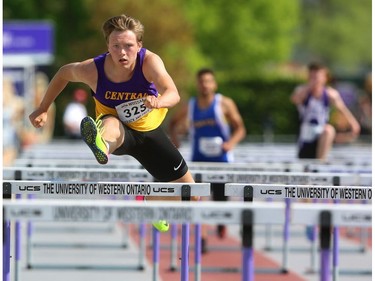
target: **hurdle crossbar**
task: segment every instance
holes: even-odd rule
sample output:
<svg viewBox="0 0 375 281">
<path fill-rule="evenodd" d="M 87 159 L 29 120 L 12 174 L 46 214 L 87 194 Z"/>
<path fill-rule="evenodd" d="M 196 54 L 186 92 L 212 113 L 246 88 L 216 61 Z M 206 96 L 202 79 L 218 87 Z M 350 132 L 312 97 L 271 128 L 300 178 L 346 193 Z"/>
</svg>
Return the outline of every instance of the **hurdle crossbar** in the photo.
<svg viewBox="0 0 375 281">
<path fill-rule="evenodd" d="M 7 194 L 31 194 L 36 195 L 41 194 L 54 197 L 57 195 L 104 195 L 153 196 L 184 196 L 185 189 L 189 187 L 192 196 L 210 196 L 210 183 L 171 183 L 149 182 L 114 182 L 90 181 L 86 182 L 78 181 L 23 181 L 11 180 L 3 182 L 3 192 Z"/>
<path fill-rule="evenodd" d="M 244 197 L 244 193 L 246 189 L 250 189 L 252 193 L 252 198 L 260 198 L 267 199 L 265 198 L 280 199 L 320 199 L 343 200 L 365 200 L 372 201 L 372 188 L 369 186 L 339 186 L 317 185 L 305 185 L 271 184 L 247 184 L 227 183 L 225 186 L 225 195 L 227 196 Z"/>
<path fill-rule="evenodd" d="M 361 186 L 340 186 L 336 185 L 332 186 L 304 185 L 256 184 L 239 184 L 229 183 L 225 185 L 225 195 L 232 196 L 244 197 L 244 200 L 252 201 L 253 198 L 262 198 L 285 199 L 286 205 L 285 207 L 286 219 L 284 227 L 284 233 L 283 256 L 284 268 L 286 271 L 287 265 L 288 241 L 291 207 L 291 200 L 296 199 L 326 199 L 331 200 L 336 203 L 343 200 L 353 200 L 361 203 L 372 201 L 372 191 L 371 187 Z M 337 241 L 338 239 L 337 230 L 334 229 L 334 244 L 333 249 L 334 257 L 338 256 L 338 248 Z M 337 257 L 334 264 L 334 269 L 335 275 L 338 275 Z"/>
<path fill-rule="evenodd" d="M 3 167 L 3 178 L 11 180 L 69 180 L 94 181 L 98 180 L 102 181 L 106 180 L 115 181 L 148 182 L 154 181 L 154 179 L 149 172 L 144 169 L 123 169 L 93 168 L 76 167 L 76 168 L 69 167 L 64 168 L 50 167 Z"/>
<path fill-rule="evenodd" d="M 228 163 L 190 162 L 186 162 L 191 170 L 197 170 L 201 171 L 205 170 L 226 171 L 229 164 L 231 170 L 246 171 L 263 171 L 298 172 L 347 172 L 368 173 L 372 172 L 371 164 L 359 164 L 317 163 L 313 161 L 303 161 L 299 159 L 298 161 L 264 161 L 242 162 Z M 96 159 L 79 160 L 55 158 L 49 159 L 38 159 L 20 158 L 15 161 L 15 166 L 22 166 L 61 167 L 92 167 L 94 168 L 98 166 Z M 134 161 L 125 161 L 121 159 L 112 159 L 109 163 L 104 166 L 107 168 L 118 168 L 135 169 L 144 168 L 140 164 Z"/>
<path fill-rule="evenodd" d="M 191 172 L 196 181 L 212 183 L 258 183 L 262 184 L 269 183 L 295 184 L 304 185 L 331 185 L 336 181 L 343 185 L 353 186 L 358 185 L 369 186 L 373 183 L 371 174 L 363 173 L 322 173 L 300 172 L 272 172 L 236 171 L 232 170 L 229 164 L 227 170 L 220 173 L 216 171 L 206 170 L 207 171 L 191 170 Z M 141 181 L 148 182 L 154 179 L 145 169 L 125 169 L 89 168 L 63 168 L 50 167 L 46 168 L 36 167 L 7 167 L 3 169 L 4 178 L 10 180 L 14 179 L 19 180 L 91 180 L 112 180 Z"/>
<path fill-rule="evenodd" d="M 251 210 L 255 213 L 254 224 L 283 224 L 285 217 L 283 213 L 284 204 L 280 202 L 269 203 L 265 202 L 254 202 L 250 205 L 246 202 L 189 202 L 167 201 L 160 202 L 150 201 L 145 202 L 139 201 L 102 200 L 98 201 L 86 200 L 61 200 L 55 199 L 43 200 L 39 199 L 31 200 L 22 199 L 18 200 L 11 200 L 7 199 L 3 201 L 5 219 L 10 220 L 31 221 L 51 221 L 110 222 L 122 221 L 126 223 L 147 223 L 162 219 L 175 223 L 235 224 L 241 224 L 241 215 L 243 210 Z M 307 225 L 318 224 L 318 213 L 324 209 L 333 212 L 332 224 L 339 226 L 358 226 L 371 227 L 372 211 L 372 205 L 329 205 L 322 203 L 311 204 L 295 203 L 292 207 L 291 223 Z"/>
<path fill-rule="evenodd" d="M 4 216 L 6 220 L 18 220 L 27 221 L 31 220 L 42 221 L 84 221 L 103 222 L 120 220 L 129 223 L 151 222 L 160 219 L 166 219 L 175 223 L 200 223 L 213 224 L 222 223 L 243 225 L 243 266 L 242 270 L 243 280 L 254 280 L 254 264 L 252 250 L 253 242 L 248 239 L 253 239 L 252 224 L 272 223 L 279 224 L 284 223 L 285 217 L 282 204 L 276 202 L 272 205 L 262 202 L 247 203 L 229 202 L 162 202 L 149 202 L 113 201 L 109 200 L 97 201 L 57 200 L 22 200 L 4 200 Z M 291 222 L 295 224 L 302 224 L 306 225 L 317 224 L 321 226 L 321 268 L 320 281 L 329 281 L 330 269 L 329 261 L 330 237 L 330 229 L 333 225 L 340 226 L 363 226 L 370 227 L 372 223 L 372 207 L 368 205 L 338 205 L 316 204 L 312 205 L 297 203 L 292 206 Z M 181 280 L 186 281 L 189 269 L 182 266 Z M 225 216 L 218 217 L 217 213 L 225 209 L 227 213 Z M 188 265 L 187 258 L 184 254 L 182 265 Z M 4 243 L 10 243 L 6 239 Z"/>
<path fill-rule="evenodd" d="M 159 196 L 178 196 L 183 199 L 188 197 L 190 199 L 191 196 L 210 196 L 210 184 L 206 183 L 166 183 L 144 182 L 140 183 L 136 182 L 83 182 L 61 181 L 7 181 L 3 183 L 3 191 L 4 195 L 15 194 L 26 194 L 30 196 L 39 194 L 40 195 L 47 195 L 52 197 L 70 195 L 86 196 L 91 195 L 95 196 L 128 195 Z M 137 267 L 141 270 L 145 267 L 141 264 Z M 16 249 L 19 243 L 19 238 L 16 244 Z M 28 263 L 28 268 L 32 267 L 30 263 Z M 30 251 L 30 244 L 28 248 L 28 254 Z M 142 241 L 140 247 L 143 248 L 142 246 L 143 242 Z M 140 233 L 143 231 L 140 228 Z M 143 260 L 140 256 L 140 261 Z M 16 265 L 18 261 L 16 258 Z"/>
</svg>

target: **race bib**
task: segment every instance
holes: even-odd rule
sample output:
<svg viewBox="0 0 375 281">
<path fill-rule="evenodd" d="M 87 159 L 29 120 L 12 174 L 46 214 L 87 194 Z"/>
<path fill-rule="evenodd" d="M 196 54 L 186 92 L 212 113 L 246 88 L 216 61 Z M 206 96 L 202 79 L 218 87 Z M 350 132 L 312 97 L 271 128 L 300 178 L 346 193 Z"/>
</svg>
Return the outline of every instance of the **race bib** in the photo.
<svg viewBox="0 0 375 281">
<path fill-rule="evenodd" d="M 222 149 L 223 139 L 220 137 L 203 137 L 199 139 L 199 151 L 204 155 L 208 157 L 213 157 L 220 156 L 222 153 Z"/>
<path fill-rule="evenodd" d="M 115 107 L 120 120 L 125 123 L 131 123 L 138 120 L 145 115 L 151 111 L 152 109 L 147 108 L 144 104 L 143 99 L 138 99 L 136 100 L 131 100 L 133 101 L 123 103 Z"/>
<path fill-rule="evenodd" d="M 310 142 L 314 140 L 321 134 L 323 130 L 323 126 L 321 125 L 305 123 L 301 125 L 301 131 L 300 136 L 302 141 Z"/>
</svg>

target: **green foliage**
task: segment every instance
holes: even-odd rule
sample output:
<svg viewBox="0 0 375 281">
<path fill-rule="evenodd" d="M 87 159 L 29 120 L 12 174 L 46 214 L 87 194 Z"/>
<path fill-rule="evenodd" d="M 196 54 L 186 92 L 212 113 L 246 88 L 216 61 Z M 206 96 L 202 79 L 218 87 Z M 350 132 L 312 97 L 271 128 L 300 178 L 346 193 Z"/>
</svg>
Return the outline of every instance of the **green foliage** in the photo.
<svg viewBox="0 0 375 281">
<path fill-rule="evenodd" d="M 266 126 L 271 126 L 275 134 L 296 134 L 298 129 L 298 115 L 295 106 L 290 101 L 290 96 L 297 84 L 301 83 L 301 80 L 274 78 L 269 79 L 265 78 L 257 78 L 240 81 L 227 81 L 219 84 L 219 92 L 225 95 L 232 97 L 236 103 L 244 120 L 248 135 L 257 135 L 262 134 Z"/>
<path fill-rule="evenodd" d="M 195 72 L 202 67 L 211 67 L 216 71 L 221 92 L 235 100 L 244 118 L 249 134 L 260 134 L 266 121 L 272 120 L 275 133 L 289 134 L 297 132 L 297 117 L 295 108 L 289 101 L 289 96 L 299 79 L 285 79 L 283 73 L 275 71 L 277 65 L 288 63 L 292 58 L 304 64 L 316 57 L 334 67 L 356 68 L 371 65 L 372 56 L 371 41 L 371 0 L 346 1 L 338 0 L 240 0 L 233 1 L 219 0 L 139 0 L 135 1 L 125 0 L 102 1 L 92 0 L 72 0 L 56 1 L 34 0 L 3 0 L 3 19 L 51 20 L 55 23 L 56 47 L 55 60 L 48 74 L 50 78 L 60 66 L 69 62 L 87 59 L 107 50 L 101 30 L 102 23 L 111 16 L 124 13 L 141 20 L 145 27 L 144 46 L 162 57 L 168 71 L 175 81 L 183 98 L 194 94 L 195 82 Z M 62 95 L 57 101 L 57 106 L 62 108 L 66 102 L 66 96 Z M 71 92 L 71 85 L 65 89 L 68 97 Z M 273 75 L 269 77 L 270 70 L 274 69 Z"/>
<path fill-rule="evenodd" d="M 184 2 L 185 11 L 194 28 L 196 38 L 199 43 L 202 53 L 210 58 L 213 64 L 211 66 L 218 70 L 223 70 L 228 69 L 232 73 L 234 68 L 237 71 L 245 71 L 248 73 L 255 73 L 264 64 L 271 61 L 281 62 L 285 61 L 289 58 L 296 39 L 295 37 L 298 17 L 298 0 L 279 0 L 275 6 L 275 1 L 269 0 L 255 0 L 251 1 L 245 0 L 230 1 L 220 0 L 213 1 L 203 0 L 191 0 Z"/>
<path fill-rule="evenodd" d="M 335 0 L 313 1 L 305 0 L 303 3 L 303 14 L 301 20 L 301 40 L 299 50 L 302 58 L 306 60 L 315 59 L 319 59 L 330 65 L 333 68 L 346 68 L 352 71 L 358 69 L 361 65 L 370 66 L 372 59 L 372 18 L 371 14 L 372 10 L 372 0 L 366 0 L 349 1 Z"/>
</svg>

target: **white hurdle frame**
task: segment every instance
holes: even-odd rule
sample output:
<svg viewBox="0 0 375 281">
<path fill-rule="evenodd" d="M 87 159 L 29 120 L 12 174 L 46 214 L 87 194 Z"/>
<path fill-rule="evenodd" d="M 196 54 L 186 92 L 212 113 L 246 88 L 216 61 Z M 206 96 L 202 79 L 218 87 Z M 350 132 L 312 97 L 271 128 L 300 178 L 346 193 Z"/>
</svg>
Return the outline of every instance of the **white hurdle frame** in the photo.
<svg viewBox="0 0 375 281">
<path fill-rule="evenodd" d="M 372 184 L 372 178 L 370 174 L 344 173 L 326 173 L 292 172 L 269 172 L 225 171 L 225 173 L 218 173 L 212 170 L 194 171 L 193 169 L 192 173 L 196 181 L 214 183 L 225 183 L 234 182 L 238 183 L 267 184 L 278 184 L 321 185 L 346 185 L 354 186 L 359 185 L 364 186 Z M 52 167 L 48 168 L 34 167 L 12 167 L 3 169 L 5 176 L 25 180 L 48 180 L 52 179 L 65 180 L 105 180 L 109 179 L 124 180 L 132 180 L 139 181 L 152 179 L 152 177 L 146 170 L 142 169 L 127 170 L 119 169 L 95 168 L 60 168 Z M 177 249 L 176 232 L 172 224 L 171 234 L 172 240 L 170 249 L 171 253 L 171 264 L 170 269 L 173 271 L 177 269 L 176 259 Z M 288 256 L 289 248 L 287 244 L 288 239 L 284 237 L 284 243 L 282 248 L 283 258 L 281 272 L 288 272 Z M 311 246 L 311 267 L 313 271 L 316 271 L 317 266 L 316 262 L 317 248 L 316 240 L 314 240 Z M 284 236 L 289 236 L 288 229 L 288 225 L 284 225 Z M 268 225 L 266 235 L 270 238 L 270 228 Z M 209 168 L 206 162 L 204 167 Z M 290 206 L 287 201 L 287 208 Z M 231 169 L 231 165 L 226 167 Z M 268 270 L 263 270 L 265 274 Z M 362 251 L 365 248 L 361 247 Z"/>
<path fill-rule="evenodd" d="M 347 172 L 368 173 L 372 172 L 372 164 L 362 164 L 328 163 L 323 163 L 312 160 L 307 160 L 299 159 L 294 161 L 264 162 L 259 161 L 255 162 L 238 162 L 230 163 L 231 167 L 231 170 L 248 171 L 263 171 L 298 172 Z M 15 161 L 14 166 L 23 167 L 21 166 L 35 167 L 39 166 L 46 167 L 58 167 L 62 168 L 73 167 L 98 167 L 97 161 L 94 159 L 87 159 L 83 161 L 82 159 L 65 159 L 53 158 L 49 159 L 31 158 L 20 158 Z M 187 161 L 190 170 L 205 170 L 226 171 L 228 163 L 193 162 Z M 134 161 L 134 159 L 113 159 L 107 164 L 105 166 L 110 169 L 115 168 L 136 169 L 143 168 L 139 163 Z"/>
<path fill-rule="evenodd" d="M 106 200 L 98 201 L 56 200 L 22 200 L 4 200 L 4 208 L 5 222 L 12 220 L 59 221 L 92 221 L 103 222 L 120 220 L 129 223 L 150 222 L 161 219 L 166 219 L 171 222 L 188 224 L 201 223 L 215 224 L 219 223 L 243 225 L 243 262 L 242 281 L 254 281 L 253 238 L 253 225 L 266 223 L 283 224 L 286 218 L 282 211 L 284 207 L 279 203 L 272 204 L 260 202 L 255 202 L 251 204 L 238 202 L 233 203 L 221 202 L 162 202 L 152 202 L 144 203 L 125 201 L 110 201 Z M 295 203 L 292 208 L 291 222 L 295 224 L 315 224 L 321 226 L 321 258 L 320 281 L 329 281 L 331 275 L 329 262 L 330 254 L 330 235 L 332 226 L 363 226 L 370 227 L 372 223 L 372 206 L 360 205 L 338 205 Z M 182 262 L 181 281 L 187 281 L 189 276 L 189 266 L 186 257 L 188 253 L 183 251 L 182 258 L 186 262 Z M 224 218 L 213 217 L 206 214 L 216 213 L 225 208 L 231 215 Z M 5 235 L 4 245 L 8 248 L 10 244 L 10 236 Z M 5 271 L 3 280 L 8 281 L 7 276 Z M 189 239 L 187 235 L 183 240 Z"/>
<path fill-rule="evenodd" d="M 371 185 L 372 181 L 372 178 L 370 174 L 344 173 L 320 173 L 298 172 L 266 172 L 226 171 L 222 173 L 218 173 L 210 170 L 196 171 L 191 171 L 194 176 L 196 181 L 215 183 L 247 183 L 251 182 L 253 184 L 287 184 L 302 185 L 306 186 L 311 185 L 345 185 L 354 187 L 358 185 L 362 186 Z M 289 247 L 287 242 L 289 234 L 289 224 L 284 224 L 284 243 L 282 246 L 282 265 L 280 270 L 276 270 L 277 272 L 288 273 L 288 259 Z M 316 262 L 317 248 L 316 240 L 312 242 L 311 249 L 311 267 L 315 270 L 317 266 Z M 266 273 L 270 273 L 275 272 L 275 270 L 258 269 L 259 272 Z M 290 203 L 288 198 L 286 198 L 286 208 L 290 208 Z M 171 263 L 171 269 L 176 270 L 176 265 Z M 266 199 L 275 199 L 271 194 Z M 215 268 L 205 268 L 208 270 L 212 270 Z M 231 163 L 226 167 L 231 168 Z M 270 236 L 270 232 L 265 234 Z M 232 268 L 227 270 L 233 271 Z M 175 249 L 171 246 L 171 250 Z"/>
<path fill-rule="evenodd" d="M 94 182 L 55 181 L 32 181 L 10 180 L 3 182 L 3 199 L 10 199 L 12 194 L 24 194 L 45 195 L 48 197 L 55 197 L 59 195 L 65 196 L 68 194 L 55 193 L 53 188 L 60 186 L 69 187 L 77 185 L 78 189 L 67 189 L 81 192 L 73 192 L 67 195 L 74 197 L 83 195 L 92 197 L 106 195 L 104 196 L 130 195 L 179 197 L 184 201 L 188 201 L 193 196 L 210 196 L 210 183 L 187 183 L 137 182 L 102 182 L 98 181 Z M 103 185 L 112 187 L 117 186 L 123 186 L 122 194 L 118 194 L 115 188 L 109 190 L 104 194 L 99 190 Z M 153 270 L 154 280 L 157 280 L 158 263 L 159 253 L 154 254 L 154 266 Z M 19 266 L 17 257 L 19 256 L 17 246 L 16 251 L 15 269 L 16 281 L 18 278 L 18 272 Z M 159 243 L 159 232 L 153 228 L 153 236 L 155 245 Z M 182 227 L 183 236 L 186 236 L 190 226 L 184 224 Z M 3 256 L 7 261 L 10 254 L 3 252 Z M 9 262 L 5 267 L 11 266 Z M 16 241 L 17 237 L 20 233 L 16 233 Z M 156 246 L 153 250 L 159 250 Z M 20 198 L 18 201 L 25 200 Z M 151 203 L 151 200 L 146 203 Z M 142 265 L 137 266 L 141 267 Z"/>
<path fill-rule="evenodd" d="M 341 185 L 362 185 L 364 186 L 372 184 L 372 175 L 367 173 L 343 172 L 345 173 L 333 172 L 318 173 L 310 172 L 288 172 L 266 171 L 261 172 L 249 171 L 236 171 L 232 164 L 227 163 L 226 168 L 221 174 L 213 170 L 189 169 L 196 181 L 202 182 L 227 183 L 245 183 L 249 182 L 254 183 L 315 184 L 332 184 L 337 178 Z M 123 169 L 119 168 L 115 169 L 101 168 L 85 168 L 81 167 L 73 168 L 43 167 L 5 167 L 3 170 L 3 177 L 10 180 L 14 179 L 21 180 L 50 180 L 54 179 L 63 180 L 89 180 L 135 181 L 139 182 L 144 181 L 152 181 L 153 177 L 144 169 Z"/>
<path fill-rule="evenodd" d="M 331 186 L 307 185 L 257 184 L 250 184 L 227 183 L 225 186 L 225 196 L 243 197 L 245 201 L 253 201 L 253 198 L 261 198 L 265 199 L 269 198 L 280 199 L 286 198 L 285 221 L 284 231 L 288 233 L 288 226 L 290 221 L 291 207 L 291 199 L 325 199 L 332 200 L 335 204 L 341 200 L 357 200 L 361 202 L 365 201 L 372 202 L 372 186 L 343 186 L 335 185 Z M 335 225 L 333 228 L 334 235 L 333 236 L 333 279 L 334 281 L 338 280 L 339 273 L 338 260 L 338 235 L 337 228 Z M 287 262 L 288 241 L 286 239 L 283 251 L 283 260 Z M 353 190 L 356 197 L 352 199 L 352 195 L 347 193 Z"/>
</svg>

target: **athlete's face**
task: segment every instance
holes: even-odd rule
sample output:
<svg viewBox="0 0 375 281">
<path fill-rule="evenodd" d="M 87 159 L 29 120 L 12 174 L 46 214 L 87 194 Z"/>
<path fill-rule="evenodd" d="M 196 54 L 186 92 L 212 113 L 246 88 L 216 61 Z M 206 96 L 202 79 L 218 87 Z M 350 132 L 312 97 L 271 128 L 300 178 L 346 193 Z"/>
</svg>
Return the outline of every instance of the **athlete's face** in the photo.
<svg viewBox="0 0 375 281">
<path fill-rule="evenodd" d="M 113 60 L 116 65 L 120 65 L 126 68 L 131 68 L 134 64 L 136 60 L 138 51 L 139 51 L 142 45 L 141 42 L 138 42 L 133 31 L 128 30 L 126 31 L 113 31 L 110 35 L 108 39 L 108 50 Z"/>
<path fill-rule="evenodd" d="M 216 92 L 217 88 L 217 84 L 214 76 L 210 73 L 208 73 L 201 75 L 198 79 L 197 84 L 198 92 L 202 95 L 208 95 L 213 94 Z"/>
<path fill-rule="evenodd" d="M 309 80 L 310 86 L 315 87 L 319 87 L 324 86 L 327 82 L 327 73 L 325 69 L 320 69 L 318 70 L 313 70 L 309 72 Z"/>
</svg>

